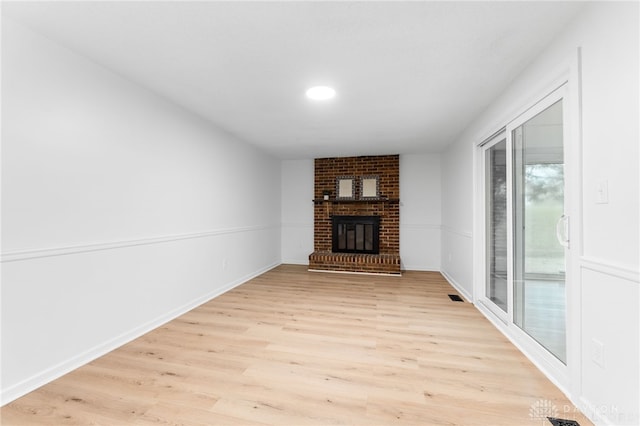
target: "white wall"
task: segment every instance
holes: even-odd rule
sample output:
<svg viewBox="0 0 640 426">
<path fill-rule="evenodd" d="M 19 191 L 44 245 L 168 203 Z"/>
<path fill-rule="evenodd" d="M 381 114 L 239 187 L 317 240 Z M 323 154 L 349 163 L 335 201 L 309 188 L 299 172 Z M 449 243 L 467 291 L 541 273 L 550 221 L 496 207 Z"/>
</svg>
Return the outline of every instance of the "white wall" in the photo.
<svg viewBox="0 0 640 426">
<path fill-rule="evenodd" d="M 441 197 L 440 162 L 440 154 L 402 154 L 400 159 L 400 252 L 403 270 L 440 271 L 440 250 L 441 216 L 440 201 Z"/>
<path fill-rule="evenodd" d="M 406 154 L 400 156 L 400 251 L 403 268 L 409 270 L 440 270 L 440 154 Z M 282 162 L 282 259 L 283 263 L 308 265 L 308 256 L 313 250 L 313 210 L 314 160 L 287 160 Z"/>
<path fill-rule="evenodd" d="M 590 8 L 576 34 L 584 34 L 582 70 L 583 88 L 583 250 L 580 262 L 581 280 L 581 353 L 584 361 L 581 369 L 582 387 L 581 398 L 595 411 L 594 415 L 613 424 L 636 425 L 640 424 L 640 208 L 640 165 L 639 92 L 640 60 L 639 3 L 600 5 Z M 604 344 L 604 366 L 593 363 L 591 354 L 593 338 Z M 596 204 L 597 183 L 608 180 L 609 204 Z"/>
<path fill-rule="evenodd" d="M 36 34 L 4 17 L 2 24 L 2 330 L 2 398 L 3 404 L 139 335 L 280 262 L 280 162 L 212 127 L 209 123 L 84 58 Z"/>
<path fill-rule="evenodd" d="M 441 272 L 454 287 L 468 299 L 472 299 L 473 285 L 473 265 L 472 236 L 473 224 L 472 217 L 473 205 L 473 152 L 467 143 L 458 142 L 447 149 L 442 155 L 442 200 L 441 209 L 442 215 Z"/>
<path fill-rule="evenodd" d="M 282 196 L 282 203 L 281 207 L 282 215 L 282 262 L 286 264 L 294 264 L 309 265 L 309 256 L 314 250 L 314 206 L 312 201 L 314 197 L 314 160 L 286 160 L 281 162 L 282 174 L 281 190 Z"/>
<path fill-rule="evenodd" d="M 640 424 L 639 347 L 640 301 L 639 286 L 640 266 L 638 217 L 639 213 L 639 92 L 638 88 L 639 62 L 638 3 L 597 2 L 587 5 L 584 11 L 472 125 L 462 135 L 443 155 L 443 271 L 460 274 L 455 278 L 462 287 L 472 289 L 474 273 L 470 254 L 447 264 L 447 251 L 456 246 L 460 238 L 448 229 L 466 233 L 473 220 L 471 204 L 474 182 L 472 172 L 474 146 L 515 117 L 519 110 L 541 96 L 551 83 L 577 56 L 577 49 L 581 47 L 581 95 L 582 125 L 574 126 L 572 139 L 574 164 L 581 169 L 569 195 L 574 204 L 572 259 L 576 265 L 568 296 L 571 351 L 576 351 L 568 368 L 571 380 L 566 389 L 572 400 L 598 424 Z M 597 183 L 607 179 L 609 187 L 609 204 L 595 204 Z M 592 360 L 592 343 L 594 339 L 604 343 L 604 365 L 600 366 Z M 577 87 L 579 70 L 574 70 L 569 86 Z M 571 103 L 575 102 L 578 92 L 573 89 Z"/>
</svg>

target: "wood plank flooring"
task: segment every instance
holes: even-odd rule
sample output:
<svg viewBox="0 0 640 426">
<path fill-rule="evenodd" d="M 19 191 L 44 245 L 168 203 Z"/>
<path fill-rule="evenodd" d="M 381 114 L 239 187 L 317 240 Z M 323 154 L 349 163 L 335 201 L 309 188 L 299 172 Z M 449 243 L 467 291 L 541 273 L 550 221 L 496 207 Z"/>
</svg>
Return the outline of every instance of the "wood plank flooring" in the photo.
<svg viewBox="0 0 640 426">
<path fill-rule="evenodd" d="M 1 408 L 2 425 L 146 425 L 150 424 L 193 425 L 550 425 L 543 414 L 577 420 L 581 426 L 591 425 L 555 387 L 469 303 L 452 302 L 446 295 L 455 292 L 438 272 L 405 272 L 401 278 L 307 272 L 304 266 L 283 265 L 256 278 L 87 365 Z"/>
</svg>

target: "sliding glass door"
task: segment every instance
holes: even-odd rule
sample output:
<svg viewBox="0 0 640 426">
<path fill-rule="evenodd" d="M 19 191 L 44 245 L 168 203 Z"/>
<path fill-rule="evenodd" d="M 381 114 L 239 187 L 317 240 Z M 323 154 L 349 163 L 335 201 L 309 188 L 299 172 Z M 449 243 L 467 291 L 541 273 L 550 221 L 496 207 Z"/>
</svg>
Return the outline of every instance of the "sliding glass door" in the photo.
<svg viewBox="0 0 640 426">
<path fill-rule="evenodd" d="M 513 322 L 559 359 L 566 363 L 565 312 L 565 250 L 563 236 L 558 237 L 558 228 L 564 226 L 564 166 L 562 101 L 560 100 L 511 130 L 513 162 L 513 239 L 514 295 Z"/>
<path fill-rule="evenodd" d="M 485 293 L 482 299 L 485 305 L 507 324 L 513 324 L 561 362 L 566 364 L 566 251 L 568 247 L 568 219 L 565 213 L 565 166 L 563 100 L 559 93 L 542 101 L 506 126 L 506 130 L 481 147 L 483 154 L 485 246 Z"/>
<path fill-rule="evenodd" d="M 507 229 L 507 145 L 504 132 L 487 145 L 484 150 L 485 172 L 485 216 L 486 238 L 486 264 L 485 297 L 491 301 L 499 311 L 500 315 L 508 313 L 508 301 L 511 293 L 508 288 Z"/>
</svg>

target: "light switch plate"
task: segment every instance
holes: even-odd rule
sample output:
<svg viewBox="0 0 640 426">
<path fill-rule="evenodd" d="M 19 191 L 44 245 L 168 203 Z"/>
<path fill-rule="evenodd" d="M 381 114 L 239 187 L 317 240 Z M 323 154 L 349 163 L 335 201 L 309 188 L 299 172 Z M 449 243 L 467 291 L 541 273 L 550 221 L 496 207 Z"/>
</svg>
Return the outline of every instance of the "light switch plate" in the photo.
<svg viewBox="0 0 640 426">
<path fill-rule="evenodd" d="M 604 368 L 604 344 L 593 337 L 592 342 L 592 361 L 599 366 Z"/>
<path fill-rule="evenodd" d="M 609 202 L 608 189 L 608 180 L 601 180 L 597 182 L 596 191 L 596 203 L 599 204 L 606 204 Z"/>
</svg>

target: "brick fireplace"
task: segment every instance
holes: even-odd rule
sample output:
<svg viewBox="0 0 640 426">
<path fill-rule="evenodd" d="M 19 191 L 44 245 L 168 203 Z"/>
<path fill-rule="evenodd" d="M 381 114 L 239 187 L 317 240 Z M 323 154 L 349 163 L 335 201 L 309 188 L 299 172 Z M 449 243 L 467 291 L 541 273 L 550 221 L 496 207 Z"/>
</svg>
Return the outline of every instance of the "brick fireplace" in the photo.
<svg viewBox="0 0 640 426">
<path fill-rule="evenodd" d="M 370 273 L 400 274 L 399 235 L 399 155 L 375 156 L 324 158 L 315 160 L 314 219 L 314 252 L 309 255 L 309 270 L 317 270 Z M 348 218 L 342 228 L 336 228 L 336 221 L 341 222 L 340 218 Z M 373 218 L 376 227 L 375 236 L 372 228 L 367 228 L 367 223 L 372 223 Z M 373 238 L 377 238 L 374 249 Z"/>
</svg>

